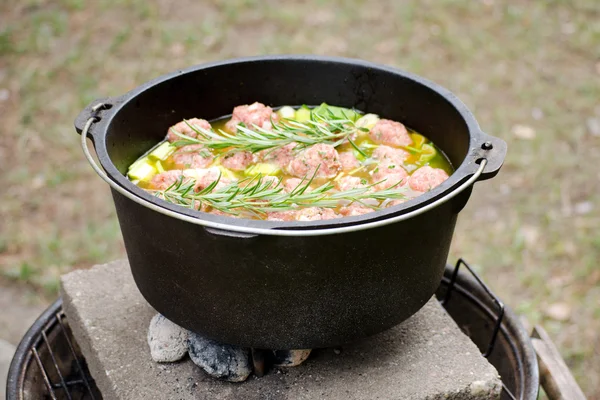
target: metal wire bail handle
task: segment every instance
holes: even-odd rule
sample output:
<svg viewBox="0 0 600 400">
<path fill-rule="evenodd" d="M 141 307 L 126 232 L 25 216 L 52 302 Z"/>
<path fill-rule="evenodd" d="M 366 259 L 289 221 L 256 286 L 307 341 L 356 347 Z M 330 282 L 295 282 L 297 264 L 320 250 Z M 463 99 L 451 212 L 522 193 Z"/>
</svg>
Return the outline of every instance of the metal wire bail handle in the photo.
<svg viewBox="0 0 600 400">
<path fill-rule="evenodd" d="M 442 306 L 448 303 L 451 297 L 452 292 L 454 288 L 459 269 L 461 265 L 464 265 L 472 275 L 478 283 L 496 304 L 498 307 L 498 312 L 490 341 L 486 350 L 482 355 L 487 358 L 492 352 L 495 346 L 496 340 L 502 324 L 505 306 L 492 292 L 473 269 L 461 258 L 457 262 L 454 269 L 444 298 L 441 302 Z"/>
<path fill-rule="evenodd" d="M 92 156 L 87 143 L 88 132 L 93 123 L 99 121 L 99 117 L 95 114 L 109 105 L 100 103 L 92 107 L 92 115 L 85 124 L 81 133 L 81 147 L 88 161 L 96 173 L 114 190 L 131 200 L 161 214 L 194 224 L 226 231 L 231 231 L 241 233 L 284 236 L 317 236 L 351 232 L 383 226 L 411 218 L 426 212 L 450 200 L 475 183 L 483 172 L 488 161 L 484 158 L 479 159 L 479 167 L 471 177 L 447 195 L 417 209 L 394 217 L 376 221 L 336 228 L 303 230 L 252 228 L 202 220 L 166 209 L 133 194 L 111 179 L 98 165 Z"/>
</svg>

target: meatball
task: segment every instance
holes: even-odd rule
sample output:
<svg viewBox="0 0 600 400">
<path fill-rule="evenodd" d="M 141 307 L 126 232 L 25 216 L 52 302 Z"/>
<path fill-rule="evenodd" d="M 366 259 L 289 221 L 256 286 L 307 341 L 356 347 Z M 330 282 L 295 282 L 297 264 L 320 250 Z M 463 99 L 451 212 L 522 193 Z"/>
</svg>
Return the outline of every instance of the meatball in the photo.
<svg viewBox="0 0 600 400">
<path fill-rule="evenodd" d="M 344 176 L 335 183 L 339 191 L 346 191 L 357 188 L 365 187 L 366 183 L 364 180 L 358 177 L 350 176 Z"/>
<path fill-rule="evenodd" d="M 214 168 L 201 169 L 169 170 L 154 176 L 150 182 L 150 188 L 157 190 L 165 190 L 183 177 L 184 181 L 193 180 L 195 181 L 194 191 L 199 191 L 204 189 L 219 178 L 220 172 L 219 168 L 213 167 Z M 230 184 L 231 180 L 221 176 L 216 187 L 218 189 Z"/>
<path fill-rule="evenodd" d="M 289 178 L 284 181 L 283 185 L 284 189 L 284 192 L 289 193 L 296 189 L 299 185 L 307 183 L 301 179 L 297 178 Z"/>
<path fill-rule="evenodd" d="M 391 165 L 379 165 L 374 171 L 372 176 L 373 178 L 373 182 L 379 182 L 375 187 L 376 190 L 382 190 L 387 189 L 400 183 L 398 186 L 403 186 L 407 184 L 409 179 L 408 173 L 401 166 Z"/>
<path fill-rule="evenodd" d="M 229 169 L 236 171 L 242 171 L 246 169 L 253 161 L 253 157 L 251 153 L 246 151 L 242 151 L 240 152 L 230 153 L 225 155 L 221 160 L 221 165 Z"/>
<path fill-rule="evenodd" d="M 317 170 L 316 177 L 333 178 L 341 171 L 341 165 L 338 153 L 332 145 L 322 144 L 316 144 L 302 151 L 288 164 L 287 169 L 291 175 L 298 177 L 312 176 Z"/>
<path fill-rule="evenodd" d="M 380 119 L 369 132 L 369 135 L 374 142 L 387 145 L 396 146 L 407 146 L 412 144 L 413 142 L 404 125 L 398 122 L 385 119 Z"/>
<path fill-rule="evenodd" d="M 342 170 L 347 171 L 349 171 L 359 167 L 360 165 L 359 161 L 358 160 L 353 153 L 354 152 L 343 152 L 339 154 L 339 159 L 342 166 Z"/>
<path fill-rule="evenodd" d="M 411 189 L 421 192 L 425 192 L 430 190 L 436 187 L 446 180 L 449 176 L 444 170 L 437 168 L 433 168 L 429 166 L 425 166 L 414 171 L 409 180 L 409 184 Z"/>
<path fill-rule="evenodd" d="M 208 171 L 216 170 L 217 174 L 213 174 L 215 181 L 218 174 L 218 169 L 214 168 L 209 169 L 196 169 L 174 170 L 165 171 L 154 176 L 149 183 L 149 188 L 156 190 L 165 190 L 180 180 L 186 182 L 191 180 L 198 181 L 198 179 L 204 177 Z"/>
<path fill-rule="evenodd" d="M 384 207 L 392 207 L 403 203 L 407 201 L 408 197 L 407 195 L 407 199 L 396 199 L 392 200 L 388 199 L 381 203 L 381 206 Z"/>
<path fill-rule="evenodd" d="M 205 189 L 218 179 L 219 179 L 218 183 L 213 190 L 218 190 L 232 183 L 233 181 L 221 175 L 221 171 L 216 167 L 205 169 L 200 169 L 188 170 L 191 171 L 188 175 L 194 178 L 196 182 L 194 188 L 195 191 L 198 192 Z M 186 174 L 186 171 L 183 173 Z"/>
<path fill-rule="evenodd" d="M 149 183 L 149 188 L 155 190 L 165 190 L 172 186 L 179 180 L 183 177 L 183 170 L 170 170 L 154 175 Z"/>
<path fill-rule="evenodd" d="M 348 206 L 342 207 L 341 207 L 339 212 L 341 215 L 346 217 L 363 215 L 374 211 L 374 209 L 365 206 L 357 203 L 354 203 Z"/>
<path fill-rule="evenodd" d="M 313 207 L 309 207 L 301 210 L 297 213 L 296 219 L 299 221 L 311 221 L 324 220 L 338 218 L 340 217 L 333 210 L 329 208 Z"/>
<path fill-rule="evenodd" d="M 409 155 L 405 150 L 393 148 L 385 145 L 381 145 L 374 150 L 372 156 L 379 161 L 382 166 L 386 166 L 393 165 L 400 166 Z"/>
<path fill-rule="evenodd" d="M 254 157 L 256 162 L 263 162 L 274 163 L 278 165 L 279 167 L 284 168 L 287 166 L 294 157 L 294 149 L 298 143 L 292 142 L 280 148 L 272 150 L 273 149 L 268 149 L 255 153 Z"/>
<path fill-rule="evenodd" d="M 169 128 L 167 135 L 167 140 L 172 143 L 183 139 L 174 132 L 172 131 L 176 131 L 182 134 L 195 138 L 197 137 L 197 132 L 192 129 L 189 125 L 196 126 L 203 129 L 210 130 L 211 126 L 209 122 L 203 119 L 193 118 L 187 121 L 182 121 Z"/>
<path fill-rule="evenodd" d="M 267 220 L 272 221 L 292 221 L 296 220 L 296 216 L 298 212 L 299 211 L 293 210 L 289 210 L 291 211 L 283 211 L 271 212 L 267 213 Z"/>
<path fill-rule="evenodd" d="M 250 105 L 243 105 L 235 107 L 233 111 L 231 120 L 226 123 L 226 128 L 232 132 L 236 132 L 237 128 L 237 125 L 243 122 L 246 126 L 251 127 L 255 125 L 264 129 L 272 130 L 272 125 L 271 121 L 276 122 L 279 118 L 278 114 L 274 113 L 272 108 L 258 102 L 256 102 Z"/>
<path fill-rule="evenodd" d="M 174 152 L 171 158 L 177 169 L 204 168 L 210 165 L 213 161 L 214 157 L 210 151 L 200 144 L 183 146 Z"/>
</svg>

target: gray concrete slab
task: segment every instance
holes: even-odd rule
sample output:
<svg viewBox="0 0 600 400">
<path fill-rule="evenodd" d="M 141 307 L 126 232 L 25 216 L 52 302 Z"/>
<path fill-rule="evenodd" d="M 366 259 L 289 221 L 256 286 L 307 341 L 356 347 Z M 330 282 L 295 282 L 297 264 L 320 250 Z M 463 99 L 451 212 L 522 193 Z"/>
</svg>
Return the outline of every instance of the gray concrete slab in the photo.
<svg viewBox="0 0 600 400">
<path fill-rule="evenodd" d="M 106 399 L 205 399 L 216 400 L 243 399 L 247 400 L 328 399 L 350 400 L 383 399 L 389 400 L 456 399 L 493 399 L 498 397 L 501 384 L 496 371 L 480 354 L 475 345 L 460 330 L 434 298 L 420 311 L 404 323 L 384 333 L 344 346 L 340 355 L 330 349 L 316 350 L 302 366 L 283 371 L 273 372 L 260 379 L 251 377 L 245 383 L 227 383 L 215 380 L 206 375 L 187 358 L 178 363 L 158 364 L 152 361 L 146 339 L 148 325 L 155 312 L 145 301 L 135 286 L 126 261 L 118 261 L 83 271 L 75 271 L 62 278 L 62 293 L 65 310 L 74 334 L 87 360 L 91 372 Z"/>
</svg>

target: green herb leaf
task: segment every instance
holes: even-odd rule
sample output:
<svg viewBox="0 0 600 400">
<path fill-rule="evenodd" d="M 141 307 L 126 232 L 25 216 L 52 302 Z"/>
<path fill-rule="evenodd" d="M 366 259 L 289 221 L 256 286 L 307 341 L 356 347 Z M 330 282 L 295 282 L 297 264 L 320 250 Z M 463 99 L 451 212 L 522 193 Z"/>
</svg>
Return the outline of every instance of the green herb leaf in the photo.
<svg viewBox="0 0 600 400">
<path fill-rule="evenodd" d="M 405 189 L 399 187 L 400 182 L 386 190 L 374 190 L 375 186 L 384 181 L 344 191 L 334 191 L 334 184 L 328 182 L 316 188 L 311 188 L 317 174 L 318 167 L 311 177 L 305 176 L 299 184 L 289 193 L 284 192 L 281 178 L 276 182 L 266 180 L 260 174 L 253 177 L 233 182 L 223 187 L 216 189 L 221 179 L 221 174 L 214 182 L 198 192 L 194 192 L 195 180 L 182 178 L 165 190 L 147 190 L 156 196 L 170 202 L 192 208 L 201 209 L 203 205 L 233 215 L 243 215 L 264 216 L 266 212 L 279 211 L 285 211 L 311 207 L 335 208 L 343 204 L 358 202 L 372 208 L 377 209 L 378 205 L 363 203 L 367 199 L 374 199 L 380 202 L 390 199 L 405 199 Z M 365 184 L 366 180 L 362 179 L 361 183 Z"/>
<path fill-rule="evenodd" d="M 340 118 L 331 112 L 326 116 L 312 113 L 312 119 L 302 121 L 283 119 L 277 122 L 272 121 L 272 130 L 265 129 L 256 125 L 249 127 L 242 123 L 238 124 L 236 133 L 232 134 L 221 130 L 217 132 L 194 125 L 185 120 L 186 124 L 198 135 L 194 138 L 176 131 L 171 130 L 182 139 L 172 143 L 178 147 L 191 144 L 201 144 L 210 149 L 221 150 L 257 152 L 263 150 L 273 150 L 292 143 L 297 143 L 295 150 L 299 150 L 318 143 L 330 144 L 336 147 L 342 144 L 358 129 L 352 119 Z"/>
</svg>

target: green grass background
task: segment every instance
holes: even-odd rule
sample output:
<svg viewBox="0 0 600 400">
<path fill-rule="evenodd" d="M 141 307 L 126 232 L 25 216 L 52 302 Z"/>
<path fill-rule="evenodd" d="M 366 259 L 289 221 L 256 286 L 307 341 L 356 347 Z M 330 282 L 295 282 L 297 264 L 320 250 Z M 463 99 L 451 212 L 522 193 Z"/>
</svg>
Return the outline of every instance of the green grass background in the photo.
<svg viewBox="0 0 600 400">
<path fill-rule="evenodd" d="M 503 170 L 494 180 L 478 183 L 470 203 L 461 215 L 452 249 L 452 261 L 460 255 L 473 264 L 505 302 L 532 322 L 542 324 L 550 333 L 590 399 L 600 397 L 600 201 L 600 6 L 596 0 L 507 0 L 371 1 L 313 0 L 284 2 L 249 0 L 167 1 L 3 0 L 0 7 L 0 275 L 14 284 L 37 288 L 39 296 L 55 296 L 59 274 L 125 255 L 109 192 L 83 159 L 71 121 L 94 98 L 119 95 L 150 79 L 176 69 L 208 61 L 259 54 L 306 53 L 354 57 L 399 67 L 429 78 L 454 91 L 471 108 L 485 131 L 507 140 L 510 149 Z"/>
</svg>

